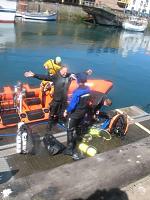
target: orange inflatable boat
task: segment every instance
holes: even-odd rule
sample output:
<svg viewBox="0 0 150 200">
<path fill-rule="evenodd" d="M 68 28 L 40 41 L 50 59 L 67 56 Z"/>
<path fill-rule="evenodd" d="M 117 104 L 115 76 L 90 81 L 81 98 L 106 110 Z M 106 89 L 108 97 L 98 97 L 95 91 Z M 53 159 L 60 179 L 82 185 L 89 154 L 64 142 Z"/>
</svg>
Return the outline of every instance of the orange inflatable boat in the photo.
<svg viewBox="0 0 150 200">
<path fill-rule="evenodd" d="M 49 104 L 52 100 L 52 96 L 50 95 L 50 91 L 48 91 L 44 93 L 41 91 L 40 87 L 35 87 L 31 86 L 28 84 L 21 84 L 19 85 L 14 87 L 10 86 L 6 86 L 0 89 L 0 129 L 2 129 L 14 126 L 19 122 L 22 121 L 26 123 L 34 123 L 46 120 L 48 120 L 49 114 Z M 91 89 L 92 90 L 106 94 L 112 88 L 113 84 L 111 81 L 105 80 L 88 80 L 87 84 Z M 76 81 L 72 81 L 71 85 L 69 89 L 68 96 L 70 96 L 74 90 L 75 89 L 76 89 L 78 85 L 77 85 Z"/>
</svg>

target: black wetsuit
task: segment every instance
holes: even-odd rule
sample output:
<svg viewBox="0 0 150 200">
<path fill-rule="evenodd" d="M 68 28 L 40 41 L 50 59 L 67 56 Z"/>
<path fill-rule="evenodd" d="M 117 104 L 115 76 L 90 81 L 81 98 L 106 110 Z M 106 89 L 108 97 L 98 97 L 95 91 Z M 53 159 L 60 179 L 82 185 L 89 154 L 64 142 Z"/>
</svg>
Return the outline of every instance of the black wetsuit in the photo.
<svg viewBox="0 0 150 200">
<path fill-rule="evenodd" d="M 70 155 L 72 155 L 74 152 L 76 144 L 76 134 L 78 134 L 77 131 L 76 131 L 80 123 L 82 124 L 86 113 L 88 112 L 89 106 L 89 102 L 91 97 L 90 93 L 90 89 L 86 86 L 79 86 L 73 93 L 71 101 L 68 107 L 67 106 L 67 111 L 69 114 L 69 116 L 67 128 L 67 148 L 64 153 Z"/>
<path fill-rule="evenodd" d="M 54 90 L 53 99 L 50 106 L 50 114 L 49 127 L 50 131 L 56 118 L 59 118 L 57 119 L 62 120 L 63 116 L 63 113 L 67 105 L 67 97 L 68 89 L 71 83 L 72 79 L 69 73 L 64 77 L 62 76 L 61 75 L 59 71 L 56 74 L 52 75 L 45 75 L 35 74 L 34 77 L 41 80 L 52 81 L 54 85 Z"/>
</svg>

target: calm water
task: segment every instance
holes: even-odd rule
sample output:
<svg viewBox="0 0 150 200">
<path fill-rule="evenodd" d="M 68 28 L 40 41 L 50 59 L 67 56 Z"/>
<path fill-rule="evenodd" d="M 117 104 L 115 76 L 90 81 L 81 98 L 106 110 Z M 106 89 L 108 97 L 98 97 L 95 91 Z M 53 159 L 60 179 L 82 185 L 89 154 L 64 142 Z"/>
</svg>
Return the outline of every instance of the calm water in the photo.
<svg viewBox="0 0 150 200">
<path fill-rule="evenodd" d="M 25 82 L 29 82 L 33 84 L 39 84 L 39 80 L 28 79 L 23 76 L 23 73 L 28 70 L 38 73 L 45 73 L 45 72 L 42 66 L 45 61 L 49 58 L 53 58 L 56 56 L 61 56 L 65 64 L 69 66 L 71 72 L 78 72 L 91 67 L 94 71 L 93 77 L 112 80 L 114 84 L 114 86 L 109 95 L 113 100 L 113 108 L 134 105 L 142 106 L 142 108 L 149 109 L 147 105 L 150 104 L 150 31 L 145 33 L 134 33 L 122 31 L 114 28 L 102 27 L 99 26 L 95 27 L 90 25 L 82 24 L 59 23 L 53 22 L 51 23 L 22 23 L 14 25 L 0 24 L 0 70 L 1 74 L 0 83 L 1 86 L 8 84 L 15 84 L 19 80 Z"/>
</svg>

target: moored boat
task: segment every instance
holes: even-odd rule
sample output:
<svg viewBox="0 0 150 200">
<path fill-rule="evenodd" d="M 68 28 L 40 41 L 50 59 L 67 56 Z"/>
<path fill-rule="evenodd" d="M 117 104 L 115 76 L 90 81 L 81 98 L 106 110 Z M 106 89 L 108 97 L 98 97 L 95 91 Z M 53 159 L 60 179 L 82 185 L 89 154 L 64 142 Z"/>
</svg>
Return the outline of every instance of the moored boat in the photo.
<svg viewBox="0 0 150 200">
<path fill-rule="evenodd" d="M 147 29 L 148 21 L 145 19 L 144 19 L 136 17 L 130 17 L 130 18 L 126 20 L 122 23 L 122 27 L 126 30 L 141 32 L 145 31 L 146 27 Z"/>
<path fill-rule="evenodd" d="M 32 13 L 26 12 L 23 14 L 22 15 L 22 20 L 29 21 L 56 21 L 57 17 L 57 12 L 51 12 L 48 11 L 44 12 L 38 12 Z"/>
<path fill-rule="evenodd" d="M 0 23 L 14 23 L 15 21 L 16 5 L 16 0 L 1 0 L 0 3 Z"/>
<path fill-rule="evenodd" d="M 6 86 L 1 89 L 0 92 L 0 129 L 2 129 L 14 126 L 19 122 L 22 121 L 26 123 L 34 123 L 48 120 L 49 114 L 49 104 L 52 100 L 52 96 L 50 95 L 50 91 L 47 91 L 47 92 L 43 94 L 39 87 L 33 87 L 27 84 L 20 84 L 14 87 L 10 86 Z M 100 92 L 104 94 L 108 93 L 108 91 L 112 88 L 113 84 L 111 81 L 105 80 L 88 80 L 87 85 L 94 91 Z M 78 86 L 76 82 L 77 81 L 72 81 L 72 83 L 69 89 L 68 96 L 70 96 L 74 90 Z"/>
</svg>

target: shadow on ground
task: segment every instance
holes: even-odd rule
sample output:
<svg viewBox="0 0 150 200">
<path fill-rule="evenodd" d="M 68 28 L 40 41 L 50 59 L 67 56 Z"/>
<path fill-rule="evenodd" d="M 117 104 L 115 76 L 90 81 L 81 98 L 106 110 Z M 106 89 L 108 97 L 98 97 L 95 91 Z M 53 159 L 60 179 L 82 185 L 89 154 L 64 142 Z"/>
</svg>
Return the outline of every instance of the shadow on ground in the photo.
<svg viewBox="0 0 150 200">
<path fill-rule="evenodd" d="M 118 188 L 113 188 L 109 190 L 97 190 L 86 199 L 79 198 L 77 199 L 72 199 L 75 200 L 129 200 L 127 195 L 126 192 L 123 191 Z"/>
<path fill-rule="evenodd" d="M 20 170 L 11 170 L 13 171 L 8 171 L 0 172 L 0 184 L 2 184 L 6 182 L 10 179 L 13 177 L 11 176 L 15 176 L 18 172 Z"/>
</svg>

